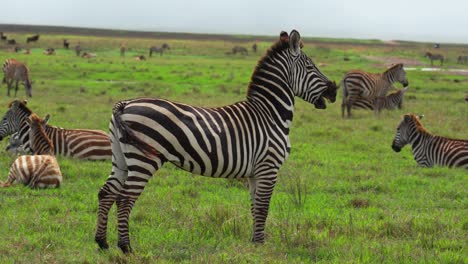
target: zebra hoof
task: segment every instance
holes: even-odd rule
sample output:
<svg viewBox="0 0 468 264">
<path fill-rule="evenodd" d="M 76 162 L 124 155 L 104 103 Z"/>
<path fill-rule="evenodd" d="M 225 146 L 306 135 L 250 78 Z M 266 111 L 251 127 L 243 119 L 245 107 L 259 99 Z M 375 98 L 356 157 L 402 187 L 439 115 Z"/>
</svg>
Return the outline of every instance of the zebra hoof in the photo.
<svg viewBox="0 0 468 264">
<path fill-rule="evenodd" d="M 95 238 L 95 241 L 98 245 L 101 250 L 106 250 L 110 247 L 109 246 L 107 242 L 106 239 L 101 239 Z"/>
<path fill-rule="evenodd" d="M 120 244 L 118 245 L 120 249 L 121 249 L 124 254 L 128 254 L 132 253 L 133 250 L 132 249 L 130 245 L 131 244 L 122 244 L 118 243 Z"/>
</svg>

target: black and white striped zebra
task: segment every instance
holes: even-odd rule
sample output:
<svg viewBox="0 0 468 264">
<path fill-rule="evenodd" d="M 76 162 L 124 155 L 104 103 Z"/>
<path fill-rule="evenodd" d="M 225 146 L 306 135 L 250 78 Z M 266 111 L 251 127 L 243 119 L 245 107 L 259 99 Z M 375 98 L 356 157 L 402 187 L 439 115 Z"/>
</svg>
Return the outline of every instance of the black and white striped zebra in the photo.
<svg viewBox="0 0 468 264">
<path fill-rule="evenodd" d="M 152 54 L 155 53 L 159 53 L 161 57 L 166 49 L 170 49 L 168 45 L 164 43 L 162 47 L 154 46 L 150 47 L 149 52 L 149 57 L 152 57 Z"/>
<path fill-rule="evenodd" d="M 344 117 L 346 108 L 348 117 L 351 117 L 351 109 L 358 98 L 364 98 L 372 101 L 374 98 L 386 96 L 389 91 L 392 87 L 392 83 L 399 82 L 404 86 L 408 86 L 409 83 L 407 79 L 403 64 L 399 64 L 396 64 L 387 69 L 385 72 L 376 74 L 358 70 L 349 71 L 344 77 L 342 81 L 343 91 L 343 99 L 341 107 L 342 109 L 342 117 Z"/>
<path fill-rule="evenodd" d="M 20 80 L 25 87 L 27 96 L 32 97 L 32 83 L 30 79 L 28 67 L 25 64 L 14 59 L 6 59 L 3 65 L 2 70 L 4 75 L 3 82 L 7 84 L 8 90 L 7 95 L 10 96 L 10 90 L 12 86 L 13 82 L 15 82 L 15 96 L 17 95 L 18 87 Z"/>
<path fill-rule="evenodd" d="M 402 109 L 404 95 L 409 87 L 405 87 L 405 88 L 397 90 L 397 91 L 389 94 L 383 97 L 377 97 L 371 100 L 361 97 L 357 98 L 352 107 L 354 109 L 360 109 L 375 110 L 377 113 L 384 109 L 391 110 L 398 108 L 398 109 Z"/>
<path fill-rule="evenodd" d="M 62 181 L 62 174 L 56 158 L 53 154 L 53 144 L 44 131 L 44 124 L 46 121 L 42 120 L 33 113 L 27 120 L 28 123 L 31 128 L 30 131 L 31 144 L 35 150 L 33 155 L 23 155 L 18 157 L 13 163 L 10 168 L 9 174 L 6 182 L 0 184 L 1 187 L 10 187 L 15 181 L 23 184 L 31 188 L 52 188 L 59 187 Z"/>
<path fill-rule="evenodd" d="M 227 178 L 247 178 L 250 186 L 251 202 L 251 211 L 254 223 L 252 241 L 258 243 L 263 243 L 265 225 L 271 197 L 277 178 L 277 172 L 290 153 L 289 130 L 293 116 L 295 95 L 300 97 L 320 109 L 326 108 L 325 98 L 335 101 L 336 84 L 323 75 L 308 56 L 300 50 L 300 34 L 293 30 L 288 41 L 278 41 L 258 63 L 251 78 L 246 100 L 228 106 L 213 108 L 197 107 L 161 99 L 142 98 L 118 102 L 114 107 L 110 125 L 112 148 L 112 171 L 108 179 L 99 192 L 99 203 L 97 227 L 95 240 L 102 249 L 108 248 L 107 239 L 107 222 L 109 210 L 115 201 L 117 205 L 119 245 L 123 252 L 131 251 L 128 227 L 131 209 L 151 177 L 166 162 L 170 162 L 187 171 L 205 176 Z"/>
<path fill-rule="evenodd" d="M 442 166 L 468 168 L 468 140 L 454 139 L 434 135 L 427 131 L 422 125 L 419 119 L 423 117 L 412 114 L 406 114 L 398 126 L 396 135 L 392 144 L 392 149 L 396 152 L 400 152 L 403 147 L 409 143 L 412 147 L 412 151 L 414 158 L 419 165 L 425 167 Z"/>
<path fill-rule="evenodd" d="M 111 158 L 111 149 L 109 135 L 105 132 L 100 130 L 80 129 L 66 129 L 45 124 L 44 129 L 47 135 L 52 141 L 54 145 L 54 154 L 73 158 L 93 160 L 103 160 Z M 23 147 L 26 151 L 33 151 L 30 145 L 29 136 L 29 126 L 27 120 L 33 112 L 26 106 L 26 101 L 14 100 L 9 106 L 8 110 L 1 121 L 0 126 L 0 140 L 16 132 L 21 140 Z"/>
<path fill-rule="evenodd" d="M 427 57 L 431 62 L 431 66 L 433 66 L 434 59 L 435 60 L 439 60 L 440 62 L 440 66 L 443 66 L 444 60 L 444 56 L 441 54 L 435 54 L 430 52 L 426 52 L 424 56 L 425 57 Z"/>
</svg>

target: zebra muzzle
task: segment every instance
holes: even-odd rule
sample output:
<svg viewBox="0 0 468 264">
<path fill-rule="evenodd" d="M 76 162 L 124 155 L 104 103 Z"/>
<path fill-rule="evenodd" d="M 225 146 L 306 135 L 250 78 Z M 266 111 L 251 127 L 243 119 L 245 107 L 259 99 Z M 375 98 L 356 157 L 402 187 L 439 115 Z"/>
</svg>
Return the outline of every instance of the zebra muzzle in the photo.
<svg viewBox="0 0 468 264">
<path fill-rule="evenodd" d="M 396 152 L 400 152 L 401 151 L 401 147 L 394 145 L 396 144 L 391 144 L 393 145 L 391 146 L 394 151 Z"/>
</svg>

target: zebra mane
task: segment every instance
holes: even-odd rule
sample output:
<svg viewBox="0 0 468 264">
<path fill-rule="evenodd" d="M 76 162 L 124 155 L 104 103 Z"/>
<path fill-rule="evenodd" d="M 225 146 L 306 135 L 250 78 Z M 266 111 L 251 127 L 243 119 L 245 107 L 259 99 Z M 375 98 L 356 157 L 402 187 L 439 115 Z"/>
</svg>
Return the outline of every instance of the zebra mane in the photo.
<svg viewBox="0 0 468 264">
<path fill-rule="evenodd" d="M 42 124 L 43 120 L 35 114 L 33 112 L 30 117 L 29 116 L 31 122 L 30 126 L 32 127 L 33 124 L 35 127 L 36 125 L 39 136 L 45 141 L 49 148 L 49 151 L 53 153 L 53 144 L 52 142 L 45 132 L 44 128 Z"/>
<path fill-rule="evenodd" d="M 414 123 L 416 128 L 419 132 L 431 135 L 433 135 L 425 128 L 424 127 L 417 116 L 416 114 L 410 113 L 411 114 L 406 114 L 405 117 L 410 117 Z"/>
<path fill-rule="evenodd" d="M 399 67 L 403 68 L 403 63 L 400 63 L 393 65 L 386 70 L 385 73 L 393 70 L 397 68 L 401 68 Z"/>
<path fill-rule="evenodd" d="M 18 109 L 19 108 L 26 111 L 26 112 L 30 114 L 32 113 L 32 109 L 31 111 L 26 105 L 27 101 L 23 100 L 15 100 L 11 101 L 8 105 L 8 107 L 10 110 L 12 106 L 16 104 L 18 105 Z"/>
</svg>

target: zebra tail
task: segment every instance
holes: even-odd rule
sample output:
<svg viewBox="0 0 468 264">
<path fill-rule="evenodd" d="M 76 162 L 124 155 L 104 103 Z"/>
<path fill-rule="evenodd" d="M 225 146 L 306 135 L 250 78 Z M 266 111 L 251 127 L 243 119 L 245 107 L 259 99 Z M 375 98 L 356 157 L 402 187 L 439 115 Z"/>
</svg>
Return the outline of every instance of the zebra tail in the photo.
<svg viewBox="0 0 468 264">
<path fill-rule="evenodd" d="M 125 108 L 129 101 L 120 101 L 114 105 L 113 110 L 113 115 L 115 122 L 115 127 L 120 131 L 121 137 L 119 140 L 122 143 L 131 145 L 135 147 L 144 153 L 144 154 L 154 156 L 158 156 L 159 152 L 153 147 L 136 136 L 132 131 L 129 125 L 124 121 L 123 121 L 121 116 Z"/>
<path fill-rule="evenodd" d="M 338 86 L 338 87 L 342 87 L 340 86 L 344 87 L 342 88 L 343 94 L 343 101 L 347 98 L 348 94 L 347 88 L 345 83 L 345 79 L 343 79 Z"/>
</svg>

